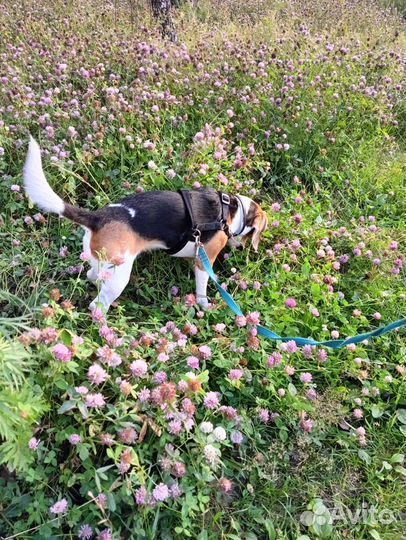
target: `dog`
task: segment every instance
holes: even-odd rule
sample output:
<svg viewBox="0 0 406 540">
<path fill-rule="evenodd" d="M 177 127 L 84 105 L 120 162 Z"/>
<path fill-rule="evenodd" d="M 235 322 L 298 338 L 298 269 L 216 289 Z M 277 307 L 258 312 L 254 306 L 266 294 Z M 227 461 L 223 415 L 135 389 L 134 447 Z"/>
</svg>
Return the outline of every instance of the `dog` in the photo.
<svg viewBox="0 0 406 540">
<path fill-rule="evenodd" d="M 100 302 L 106 312 L 129 282 L 133 262 L 142 252 L 158 249 L 166 250 L 170 255 L 176 257 L 195 258 L 196 301 L 203 310 L 210 306 L 207 296 L 208 276 L 196 255 L 200 242 L 204 247 L 212 265 L 227 242 L 235 243 L 234 237 L 240 237 L 243 247 L 249 238 L 255 251 L 257 251 L 261 235 L 269 225 L 267 215 L 256 202 L 245 196 L 222 193 L 210 188 L 191 190 L 145 192 L 129 196 L 118 202 L 95 211 L 79 208 L 66 203 L 56 194 L 48 183 L 43 171 L 40 147 L 31 136 L 23 174 L 25 190 L 32 201 L 44 211 L 55 213 L 84 227 L 83 251 L 90 255 L 90 269 L 87 273 L 88 280 L 95 282 L 102 271 L 110 271 L 110 279 L 102 281 L 98 297 L 88 306 L 93 310 Z"/>
</svg>

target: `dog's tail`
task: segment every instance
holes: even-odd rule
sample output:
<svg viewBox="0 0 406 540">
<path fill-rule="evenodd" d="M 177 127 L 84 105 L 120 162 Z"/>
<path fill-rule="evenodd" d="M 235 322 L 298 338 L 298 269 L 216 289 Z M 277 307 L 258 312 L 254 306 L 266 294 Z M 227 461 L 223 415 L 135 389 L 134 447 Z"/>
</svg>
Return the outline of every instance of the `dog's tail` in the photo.
<svg viewBox="0 0 406 540">
<path fill-rule="evenodd" d="M 97 219 L 95 213 L 90 211 L 73 206 L 64 202 L 53 190 L 47 181 L 42 166 L 41 154 L 39 144 L 30 136 L 29 148 L 24 168 L 23 175 L 25 191 L 35 204 L 45 211 L 55 213 L 88 228 L 94 229 Z"/>
</svg>

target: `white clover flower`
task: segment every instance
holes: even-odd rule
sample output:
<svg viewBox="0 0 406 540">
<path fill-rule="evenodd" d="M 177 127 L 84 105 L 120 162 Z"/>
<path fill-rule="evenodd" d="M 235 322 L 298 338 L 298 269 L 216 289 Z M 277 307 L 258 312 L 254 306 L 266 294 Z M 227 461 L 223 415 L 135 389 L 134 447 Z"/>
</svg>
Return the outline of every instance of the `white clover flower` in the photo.
<svg viewBox="0 0 406 540">
<path fill-rule="evenodd" d="M 156 163 L 152 160 L 151 159 L 148 163 L 148 169 L 152 170 L 156 170 L 158 167 Z"/>
<path fill-rule="evenodd" d="M 215 465 L 221 456 L 221 451 L 210 444 L 209 444 L 204 447 L 204 453 L 206 460 L 207 461 L 209 465 Z"/>
<path fill-rule="evenodd" d="M 208 434 L 213 432 L 214 427 L 212 423 L 210 422 L 202 422 L 200 426 L 200 431 L 205 434 Z"/>
<path fill-rule="evenodd" d="M 227 436 L 226 432 L 224 428 L 220 426 L 219 426 L 215 428 L 213 432 L 213 435 L 216 441 L 220 442 L 226 440 Z"/>
</svg>

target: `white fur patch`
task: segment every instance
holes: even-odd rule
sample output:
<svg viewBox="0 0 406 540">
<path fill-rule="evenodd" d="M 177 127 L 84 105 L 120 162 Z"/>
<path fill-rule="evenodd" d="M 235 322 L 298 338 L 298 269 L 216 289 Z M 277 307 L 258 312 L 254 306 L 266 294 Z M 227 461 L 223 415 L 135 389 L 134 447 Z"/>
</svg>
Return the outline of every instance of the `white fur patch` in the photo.
<svg viewBox="0 0 406 540">
<path fill-rule="evenodd" d="M 172 255 L 170 256 L 177 257 L 181 257 L 190 258 L 195 256 L 195 243 L 193 242 L 187 242 L 187 244 L 179 252 Z"/>
<path fill-rule="evenodd" d="M 91 268 L 87 272 L 87 277 L 90 281 L 95 282 L 97 278 L 97 275 L 99 266 L 99 262 L 91 253 L 90 243 L 91 239 L 91 234 L 92 234 L 90 229 L 85 228 L 85 232 L 83 238 L 83 252 L 90 256 L 89 263 Z"/>
<path fill-rule="evenodd" d="M 233 219 L 230 228 L 233 234 L 240 230 L 239 236 L 243 236 L 251 231 L 252 227 L 246 227 L 241 231 L 243 224 L 244 214 L 241 209 L 239 203 L 237 211 Z M 239 196 L 240 201 L 244 208 L 245 214 L 247 217 L 252 201 L 253 200 L 243 195 L 239 195 Z"/>
<path fill-rule="evenodd" d="M 195 270 L 196 292 L 196 298 L 197 302 L 202 309 L 207 309 L 209 306 L 209 302 L 207 296 L 207 287 L 209 276 L 204 270 L 200 270 L 196 265 Z"/>
<path fill-rule="evenodd" d="M 127 210 L 132 218 L 136 215 L 136 211 L 132 208 L 131 208 L 119 203 L 115 203 L 117 204 L 110 204 L 107 206 L 112 207 L 121 207 Z"/>
<path fill-rule="evenodd" d="M 24 184 L 26 192 L 33 202 L 43 210 L 61 215 L 64 211 L 65 205 L 61 198 L 55 193 L 47 181 L 43 171 L 40 148 L 37 142 L 30 136 L 29 148 L 23 172 Z"/>
</svg>

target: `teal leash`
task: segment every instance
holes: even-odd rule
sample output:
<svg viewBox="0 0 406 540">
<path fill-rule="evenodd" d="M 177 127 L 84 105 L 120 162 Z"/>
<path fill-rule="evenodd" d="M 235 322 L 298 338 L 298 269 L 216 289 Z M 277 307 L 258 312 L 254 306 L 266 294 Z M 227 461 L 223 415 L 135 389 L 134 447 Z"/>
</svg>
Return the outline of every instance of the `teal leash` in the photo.
<svg viewBox="0 0 406 540">
<path fill-rule="evenodd" d="M 285 342 L 289 341 L 293 341 L 299 346 L 307 345 L 328 347 L 334 349 L 340 349 L 351 344 L 358 344 L 368 339 L 381 336 L 406 325 L 406 319 L 400 319 L 376 330 L 345 339 L 341 339 L 324 341 L 317 341 L 310 338 L 294 337 L 282 337 L 263 326 L 259 325 L 256 326 L 258 334 L 269 339 Z M 240 308 L 228 292 L 223 289 L 217 280 L 204 247 L 200 245 L 198 251 L 198 255 L 205 270 L 216 286 L 220 294 L 228 306 L 237 316 L 245 316 Z"/>
</svg>

